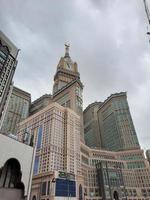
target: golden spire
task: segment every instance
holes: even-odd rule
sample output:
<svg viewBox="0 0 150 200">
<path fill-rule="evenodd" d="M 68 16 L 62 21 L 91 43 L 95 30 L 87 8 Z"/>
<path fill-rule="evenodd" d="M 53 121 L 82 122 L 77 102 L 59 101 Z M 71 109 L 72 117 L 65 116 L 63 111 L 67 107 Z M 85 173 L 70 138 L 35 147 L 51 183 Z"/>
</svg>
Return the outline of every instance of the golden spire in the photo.
<svg viewBox="0 0 150 200">
<path fill-rule="evenodd" d="M 65 43 L 65 57 L 70 57 L 69 54 L 69 50 L 70 44 L 69 43 Z"/>
</svg>

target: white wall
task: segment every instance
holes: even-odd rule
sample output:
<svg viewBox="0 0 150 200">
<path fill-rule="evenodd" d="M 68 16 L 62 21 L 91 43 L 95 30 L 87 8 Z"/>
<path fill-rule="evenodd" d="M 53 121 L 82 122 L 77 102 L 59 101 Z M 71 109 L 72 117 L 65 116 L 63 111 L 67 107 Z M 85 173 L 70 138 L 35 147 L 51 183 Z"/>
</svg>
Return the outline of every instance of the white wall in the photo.
<svg viewBox="0 0 150 200">
<path fill-rule="evenodd" d="M 0 134 L 0 168 L 3 167 L 6 161 L 11 158 L 14 158 L 18 160 L 21 166 L 22 177 L 21 181 L 24 183 L 25 189 L 25 195 L 27 195 L 29 194 L 31 179 L 32 181 L 32 173 L 33 163 L 32 165 L 33 155 L 34 151 L 33 148 L 27 145 L 17 141 L 4 135 Z"/>
</svg>

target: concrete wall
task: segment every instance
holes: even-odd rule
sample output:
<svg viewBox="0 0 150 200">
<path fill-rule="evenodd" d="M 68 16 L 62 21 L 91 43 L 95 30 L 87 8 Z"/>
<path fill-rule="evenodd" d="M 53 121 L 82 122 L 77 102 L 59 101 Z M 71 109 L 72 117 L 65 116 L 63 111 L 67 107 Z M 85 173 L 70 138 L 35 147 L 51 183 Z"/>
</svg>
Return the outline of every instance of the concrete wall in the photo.
<svg viewBox="0 0 150 200">
<path fill-rule="evenodd" d="M 1 188 L 0 191 L 0 200 L 24 200 L 22 197 L 22 195 L 21 190 L 17 189 L 12 189 L 8 188 L 10 189 L 6 188 Z"/>
<path fill-rule="evenodd" d="M 25 195 L 28 195 L 30 190 L 30 186 L 32 178 L 33 158 L 34 149 L 31 147 L 27 145 L 17 141 L 4 135 L 0 134 L 0 168 L 2 168 L 8 159 L 9 160 L 10 158 L 14 158 L 18 160 L 20 164 L 21 168 L 22 176 L 21 182 L 22 181 L 25 187 Z"/>
</svg>

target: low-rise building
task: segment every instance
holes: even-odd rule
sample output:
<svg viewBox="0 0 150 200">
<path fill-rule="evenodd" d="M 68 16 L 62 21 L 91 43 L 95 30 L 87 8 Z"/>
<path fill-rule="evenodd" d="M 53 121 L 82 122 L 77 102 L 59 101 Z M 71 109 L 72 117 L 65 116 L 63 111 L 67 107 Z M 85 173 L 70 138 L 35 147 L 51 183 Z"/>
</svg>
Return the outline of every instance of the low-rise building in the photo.
<svg viewBox="0 0 150 200">
<path fill-rule="evenodd" d="M 144 151 L 140 149 L 116 152 L 112 151 L 100 150 L 96 149 L 92 149 L 86 146 L 85 144 L 81 143 L 81 162 L 82 176 L 84 179 L 83 187 L 84 189 L 83 193 L 84 199 L 88 199 L 92 200 L 97 199 L 97 200 L 101 199 L 114 199 L 143 200 L 150 199 L 150 169 L 149 164 L 147 160 L 144 155 Z"/>
<path fill-rule="evenodd" d="M 34 160 L 34 148 L 26 144 L 24 144 L 18 141 L 16 137 L 12 135 L 8 136 L 4 135 L 0 133 L 0 200 L 29 200 L 30 196 L 31 183 L 32 179 L 32 175 Z"/>
</svg>

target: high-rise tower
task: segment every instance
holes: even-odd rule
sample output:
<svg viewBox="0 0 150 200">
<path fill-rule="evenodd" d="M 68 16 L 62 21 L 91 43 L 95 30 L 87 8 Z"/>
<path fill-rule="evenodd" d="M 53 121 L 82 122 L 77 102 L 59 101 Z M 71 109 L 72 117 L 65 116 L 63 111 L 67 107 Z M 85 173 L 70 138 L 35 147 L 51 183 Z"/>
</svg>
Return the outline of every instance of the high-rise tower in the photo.
<svg viewBox="0 0 150 200">
<path fill-rule="evenodd" d="M 102 103 L 103 102 L 93 102 L 95 103 L 91 103 L 84 111 L 83 114 L 84 128 L 84 132 L 85 144 L 90 147 L 93 148 L 101 148 L 101 143 L 99 127 L 98 122 L 98 117 L 97 112 L 99 108 Z"/>
<path fill-rule="evenodd" d="M 84 140 L 83 127 L 83 110 L 82 106 L 83 102 L 82 97 L 83 85 L 80 80 L 80 75 L 78 71 L 78 67 L 76 62 L 73 62 L 69 54 L 69 45 L 65 44 L 65 56 L 60 58 L 60 60 L 57 66 L 57 70 L 55 75 L 54 77 L 53 96 L 53 101 L 54 101 L 65 107 L 67 107 L 71 109 L 77 113 L 79 116 L 80 114 L 81 122 L 81 139 Z"/>
<path fill-rule="evenodd" d="M 98 111 L 98 115 L 100 128 L 102 144 L 102 148 L 112 151 L 117 151 L 135 149 L 139 149 L 140 147 L 136 133 L 128 105 L 126 93 L 122 92 L 120 93 L 113 94 L 109 97 L 108 97 L 100 107 Z"/>
<path fill-rule="evenodd" d="M 6 108 L 8 104 L 8 99 L 9 99 L 12 88 L 11 85 L 12 85 L 12 81 L 15 71 L 17 63 L 17 60 L 18 50 L 16 46 L 0 31 L 0 128 L 1 128 L 5 113 L 6 113 Z"/>
<path fill-rule="evenodd" d="M 1 130 L 3 134 L 4 133 L 7 134 L 11 133 L 16 134 L 17 132 L 17 124 L 29 116 L 29 108 L 31 101 L 31 95 L 27 92 L 14 86 L 12 92 L 7 109 L 5 117 L 3 122 Z"/>
<path fill-rule="evenodd" d="M 83 86 L 80 80 L 80 75 L 78 71 L 77 63 L 72 61 L 72 60 L 69 54 L 69 45 L 65 45 L 66 49 L 65 56 L 61 58 L 58 64 L 56 73 L 54 77 L 53 96 L 54 101 L 56 101 L 60 104 L 65 107 L 68 107 L 75 111 L 75 112 L 79 114 L 82 113 L 82 92 Z"/>
</svg>

